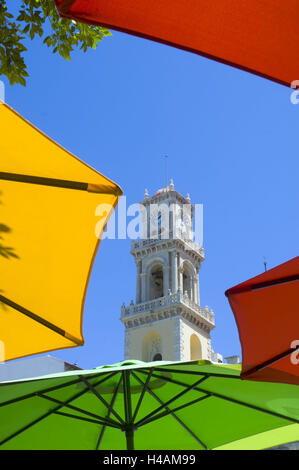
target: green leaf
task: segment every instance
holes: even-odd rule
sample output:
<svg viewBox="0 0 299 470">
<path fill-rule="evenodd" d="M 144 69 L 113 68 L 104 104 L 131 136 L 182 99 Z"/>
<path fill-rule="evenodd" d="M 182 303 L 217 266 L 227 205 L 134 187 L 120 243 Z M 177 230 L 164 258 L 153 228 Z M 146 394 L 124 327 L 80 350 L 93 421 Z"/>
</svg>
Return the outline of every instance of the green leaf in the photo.
<svg viewBox="0 0 299 470">
<path fill-rule="evenodd" d="M 108 29 L 89 25 L 72 21 L 67 19 L 60 18 L 57 11 L 53 0 L 20 0 L 20 7 L 18 13 L 14 16 L 12 12 L 8 11 L 6 0 L 0 0 L 0 75 L 6 76 L 12 85 L 17 83 L 23 86 L 27 85 L 25 78 L 29 76 L 23 55 L 27 50 L 24 44 L 27 35 L 32 40 L 37 36 L 41 38 L 46 46 L 52 48 L 53 53 L 58 53 L 66 60 L 70 61 L 70 55 L 74 48 L 79 48 L 85 52 L 90 48 L 95 50 L 104 37 L 112 35 Z M 48 35 L 43 39 L 45 23 L 47 26 Z"/>
</svg>

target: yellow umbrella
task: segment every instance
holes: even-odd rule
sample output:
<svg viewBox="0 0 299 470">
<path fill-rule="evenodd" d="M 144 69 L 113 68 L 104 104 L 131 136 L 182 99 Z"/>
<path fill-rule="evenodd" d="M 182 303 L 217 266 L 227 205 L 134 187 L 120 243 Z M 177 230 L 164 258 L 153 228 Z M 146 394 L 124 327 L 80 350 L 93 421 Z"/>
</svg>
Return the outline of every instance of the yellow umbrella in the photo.
<svg viewBox="0 0 299 470">
<path fill-rule="evenodd" d="M 92 266 L 101 236 L 122 192 L 116 184 L 79 160 L 36 128 L 4 103 L 0 107 L 0 171 L 0 344 L 1 360 L 8 360 L 53 350 L 83 345 L 82 322 L 85 295 Z M 97 210 L 101 217 L 96 218 L 96 208 L 102 204 L 103 211 Z"/>
</svg>

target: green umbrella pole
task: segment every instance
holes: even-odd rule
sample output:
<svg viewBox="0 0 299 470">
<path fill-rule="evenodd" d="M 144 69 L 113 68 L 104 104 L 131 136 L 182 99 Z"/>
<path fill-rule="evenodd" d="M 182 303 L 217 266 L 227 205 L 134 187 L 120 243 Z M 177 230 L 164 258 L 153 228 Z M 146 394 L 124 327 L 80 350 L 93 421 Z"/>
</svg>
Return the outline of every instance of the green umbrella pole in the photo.
<svg viewBox="0 0 299 470">
<path fill-rule="evenodd" d="M 123 375 L 124 402 L 126 427 L 125 425 L 124 429 L 126 437 L 127 446 L 127 450 L 134 450 L 134 427 L 132 423 L 132 409 L 131 400 L 130 377 L 130 371 L 124 371 L 122 375 Z"/>
<path fill-rule="evenodd" d="M 134 430 L 132 426 L 128 426 L 125 431 L 127 447 L 127 450 L 134 450 Z"/>
</svg>

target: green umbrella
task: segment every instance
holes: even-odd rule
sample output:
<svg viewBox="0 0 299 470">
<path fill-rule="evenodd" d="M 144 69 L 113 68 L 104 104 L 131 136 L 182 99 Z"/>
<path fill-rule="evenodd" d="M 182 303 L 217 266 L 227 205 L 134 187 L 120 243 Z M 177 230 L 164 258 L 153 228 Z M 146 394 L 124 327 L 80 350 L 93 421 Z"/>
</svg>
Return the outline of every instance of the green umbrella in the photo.
<svg viewBox="0 0 299 470">
<path fill-rule="evenodd" d="M 264 448 L 299 439 L 299 386 L 295 385 L 241 381 L 239 366 L 213 364 L 207 361 L 177 362 L 152 362 L 126 361 L 115 365 L 102 367 L 91 370 L 79 370 L 0 384 L 0 449 L 93 449 L 116 450 L 129 449 L 182 450 L 228 448 Z"/>
</svg>

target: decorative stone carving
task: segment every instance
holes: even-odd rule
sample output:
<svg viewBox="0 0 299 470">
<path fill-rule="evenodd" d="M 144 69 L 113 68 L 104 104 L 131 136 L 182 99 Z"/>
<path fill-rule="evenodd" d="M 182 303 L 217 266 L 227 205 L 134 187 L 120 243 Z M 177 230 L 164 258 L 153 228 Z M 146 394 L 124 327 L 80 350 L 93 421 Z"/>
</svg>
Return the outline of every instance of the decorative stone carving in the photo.
<svg viewBox="0 0 299 470">
<path fill-rule="evenodd" d="M 161 353 L 161 339 L 159 338 L 154 338 L 151 342 L 149 351 L 150 353 L 150 358 L 153 358 L 157 353 Z"/>
</svg>

